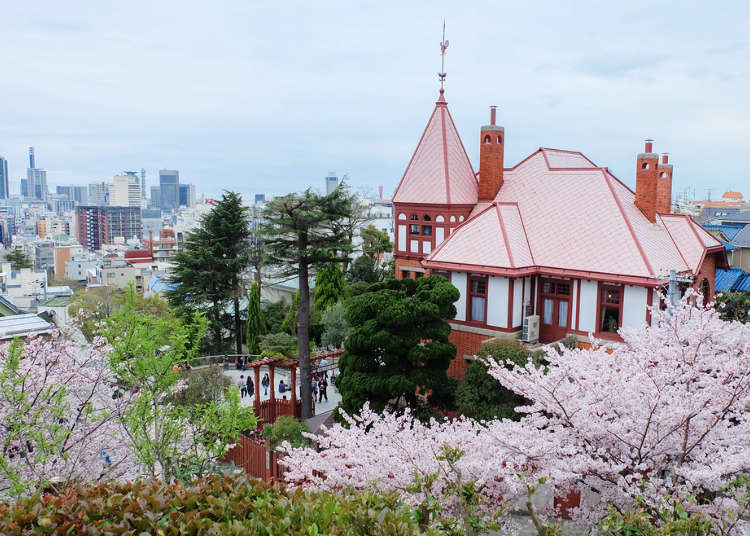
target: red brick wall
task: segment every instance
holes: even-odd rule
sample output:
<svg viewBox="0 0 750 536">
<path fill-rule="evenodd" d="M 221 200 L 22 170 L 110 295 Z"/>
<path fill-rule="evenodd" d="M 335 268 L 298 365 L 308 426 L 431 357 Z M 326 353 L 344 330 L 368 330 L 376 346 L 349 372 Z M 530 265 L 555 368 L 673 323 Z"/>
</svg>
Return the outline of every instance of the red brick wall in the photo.
<svg viewBox="0 0 750 536">
<path fill-rule="evenodd" d="M 503 182 L 504 148 L 505 134 L 501 127 L 490 126 L 482 129 L 480 136 L 480 146 L 479 191 L 478 198 L 481 200 L 493 200 Z M 484 140 L 488 137 L 488 143 Z"/>
<path fill-rule="evenodd" d="M 657 213 L 671 213 L 671 203 L 672 181 L 673 168 L 669 165 L 660 165 L 658 169 L 656 192 L 656 204 L 655 208 Z M 665 177 L 660 176 L 664 173 Z"/>
<path fill-rule="evenodd" d="M 402 279 L 402 267 L 407 267 L 422 268 L 421 261 L 414 259 L 407 259 L 396 257 L 395 262 L 395 275 L 397 279 Z M 410 272 L 411 279 L 415 278 L 415 272 Z"/>
<path fill-rule="evenodd" d="M 708 280 L 710 292 L 708 297 L 704 297 L 704 303 L 714 300 L 714 289 L 716 273 L 716 257 L 715 253 L 710 255 L 707 255 L 695 279 L 693 287 L 696 290 L 701 291 L 701 284 L 704 278 Z"/>
<path fill-rule="evenodd" d="M 483 341 L 492 338 L 491 336 L 461 331 L 453 329 L 449 337 L 450 342 L 457 346 L 457 355 L 450 364 L 447 372 L 449 376 L 459 379 L 463 378 L 467 365 L 464 355 L 475 355 Z"/>
<path fill-rule="evenodd" d="M 653 157 L 644 158 L 640 156 L 637 158 L 636 179 L 636 191 L 635 204 L 651 222 L 655 221 L 657 186 L 657 173 L 658 157 L 655 153 Z M 645 164 L 648 169 L 643 169 Z"/>
</svg>

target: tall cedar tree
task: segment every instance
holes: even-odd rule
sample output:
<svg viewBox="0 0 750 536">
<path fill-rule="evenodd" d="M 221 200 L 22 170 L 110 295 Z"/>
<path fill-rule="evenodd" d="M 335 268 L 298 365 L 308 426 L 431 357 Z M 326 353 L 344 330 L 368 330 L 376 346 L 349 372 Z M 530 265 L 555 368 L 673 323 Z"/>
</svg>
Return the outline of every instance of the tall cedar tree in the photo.
<svg viewBox="0 0 750 536">
<path fill-rule="evenodd" d="M 184 312 L 207 309 L 206 314 L 213 330 L 214 348 L 218 351 L 222 351 L 222 315 L 224 307 L 231 301 L 234 306 L 234 329 L 237 353 L 242 353 L 242 323 L 240 315 L 239 298 L 241 291 L 241 274 L 249 262 L 247 246 L 249 234 L 247 210 L 242 204 L 240 195 L 234 192 L 226 192 L 210 212 L 203 217 L 198 228 L 191 232 L 182 250 L 175 256 L 173 273 L 169 281 L 177 285 L 167 292 L 167 298 L 172 306 Z"/>
<path fill-rule="evenodd" d="M 338 263 L 329 263 L 322 266 L 318 269 L 315 282 L 314 297 L 314 302 L 316 310 L 321 314 L 329 307 L 342 299 L 346 289 L 346 283 L 343 272 Z"/>
<path fill-rule="evenodd" d="M 261 307 L 260 298 L 260 290 L 257 282 L 253 282 L 249 297 L 247 317 L 247 350 L 249 354 L 256 355 L 260 353 L 259 341 L 260 337 L 266 333 L 266 324 Z"/>
<path fill-rule="evenodd" d="M 403 404 L 413 408 L 417 407 L 416 391 L 434 389 L 448 381 L 446 372 L 450 362 L 456 356 L 456 347 L 449 342 L 450 326 L 445 320 L 453 318 L 456 313 L 454 303 L 459 297 L 458 290 L 443 276 L 433 276 L 427 278 L 398 280 L 394 279 L 372 285 L 365 293 L 351 298 L 347 303 L 347 318 L 353 329 L 345 343 L 345 351 L 339 362 L 340 373 L 336 385 L 342 397 L 341 406 L 350 415 L 358 413 L 368 400 L 371 409 L 378 412 L 389 410 L 401 411 Z"/>
<path fill-rule="evenodd" d="M 260 230 L 266 241 L 266 250 L 272 262 L 283 267 L 284 275 L 298 275 L 300 293 L 297 329 L 301 384 L 302 418 L 312 417 L 312 398 L 309 341 L 310 309 L 310 295 L 309 284 L 310 270 L 319 264 L 342 261 L 352 249 L 351 241 L 343 224 L 352 214 L 352 199 L 343 188 L 338 188 L 325 197 L 309 190 L 274 199 L 267 204 L 264 214 L 266 221 Z"/>
</svg>

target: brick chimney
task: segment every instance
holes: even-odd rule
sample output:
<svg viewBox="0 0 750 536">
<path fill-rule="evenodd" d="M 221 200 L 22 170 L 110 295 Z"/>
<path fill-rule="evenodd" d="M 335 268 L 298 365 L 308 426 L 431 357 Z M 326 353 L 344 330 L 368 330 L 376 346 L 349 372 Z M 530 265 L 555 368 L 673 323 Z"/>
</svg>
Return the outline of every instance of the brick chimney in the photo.
<svg viewBox="0 0 750 536">
<path fill-rule="evenodd" d="M 658 155 L 653 152 L 653 140 L 647 139 L 645 142 L 645 151 L 637 155 L 636 180 L 636 187 L 635 204 L 651 222 L 655 222 L 655 218 L 657 201 L 657 193 Z M 671 195 L 671 177 L 670 179 L 670 197 Z"/>
<path fill-rule="evenodd" d="M 496 125 L 496 107 L 492 105 L 491 110 L 490 124 L 481 127 L 480 148 L 479 185 L 479 200 L 488 201 L 493 200 L 503 183 L 504 139 L 504 127 Z"/>
<path fill-rule="evenodd" d="M 658 174 L 656 192 L 656 213 L 671 213 L 671 204 L 672 182 L 673 169 L 672 165 L 668 163 L 668 153 L 663 153 L 661 161 L 657 168 Z"/>
</svg>

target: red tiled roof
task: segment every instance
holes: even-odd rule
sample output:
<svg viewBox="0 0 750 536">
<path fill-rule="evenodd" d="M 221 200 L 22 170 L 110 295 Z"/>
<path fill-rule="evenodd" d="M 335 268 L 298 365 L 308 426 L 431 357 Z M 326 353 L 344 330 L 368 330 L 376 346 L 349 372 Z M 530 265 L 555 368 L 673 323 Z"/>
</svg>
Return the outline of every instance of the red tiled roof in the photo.
<svg viewBox="0 0 750 536">
<path fill-rule="evenodd" d="M 478 194 L 478 182 L 445 101 L 442 92 L 419 143 L 393 196 L 393 203 L 405 203 L 471 205 L 476 203 Z"/>
<path fill-rule="evenodd" d="M 605 168 L 600 168 L 580 153 L 541 148 L 513 168 L 504 170 L 504 182 L 492 205 L 477 206 L 468 220 L 425 260 L 425 266 L 445 264 L 518 269 L 525 266 L 628 276 L 645 282 L 674 268 L 679 272 L 696 272 L 708 247 L 722 247 L 720 242 L 684 215 L 661 215 L 652 224 L 635 205 L 634 193 Z"/>
<path fill-rule="evenodd" d="M 743 199 L 743 195 L 739 192 L 729 191 L 730 192 L 725 192 L 722 196 L 722 198 L 727 199 L 734 199 L 741 200 Z"/>
</svg>

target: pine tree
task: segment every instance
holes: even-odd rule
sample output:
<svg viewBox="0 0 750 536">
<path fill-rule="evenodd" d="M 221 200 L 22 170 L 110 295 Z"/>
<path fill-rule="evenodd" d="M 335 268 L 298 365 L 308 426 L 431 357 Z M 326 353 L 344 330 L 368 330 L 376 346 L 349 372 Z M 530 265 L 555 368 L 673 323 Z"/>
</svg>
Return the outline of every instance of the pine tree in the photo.
<svg viewBox="0 0 750 536">
<path fill-rule="evenodd" d="M 24 268 L 30 268 L 32 265 L 28 256 L 21 250 L 13 250 L 5 255 L 4 261 L 11 263 L 12 270 L 20 270 Z"/>
<path fill-rule="evenodd" d="M 297 291 L 288 307 L 280 327 L 281 331 L 293 335 L 297 335 L 296 330 L 298 315 L 298 311 L 300 295 L 300 291 Z"/>
<path fill-rule="evenodd" d="M 310 309 L 310 297 L 309 282 L 310 272 L 316 265 L 344 260 L 351 249 L 351 241 L 343 224 L 352 214 L 352 201 L 343 188 L 338 188 L 326 196 L 315 194 L 311 190 L 274 199 L 267 204 L 264 214 L 266 221 L 261 230 L 266 239 L 266 248 L 271 260 L 282 266 L 284 275 L 294 275 L 298 277 L 300 293 L 297 326 L 298 346 L 302 391 L 302 418 L 312 417 L 312 395 L 309 345 Z"/>
<path fill-rule="evenodd" d="M 346 286 L 343 272 L 338 263 L 327 263 L 318 268 L 315 282 L 314 297 L 314 304 L 317 311 L 321 314 L 329 307 L 339 301 L 344 297 Z"/>
<path fill-rule="evenodd" d="M 248 303 L 247 318 L 247 354 L 256 355 L 260 353 L 259 342 L 260 337 L 266 333 L 266 324 L 261 307 L 260 298 L 260 292 L 258 284 L 255 281 L 252 285 Z"/>
<path fill-rule="evenodd" d="M 223 310 L 230 301 L 234 304 L 233 326 L 237 353 L 242 353 L 242 323 L 240 315 L 239 298 L 241 291 L 241 274 L 248 264 L 247 241 L 249 234 L 246 207 L 242 206 L 240 194 L 227 191 L 209 214 L 203 217 L 198 228 L 189 234 L 182 250 L 174 257 L 172 274 L 169 280 L 176 285 L 167 292 L 167 298 L 172 306 L 185 314 L 197 310 L 205 310 L 213 333 L 213 346 L 216 351 L 222 351 Z"/>
</svg>

